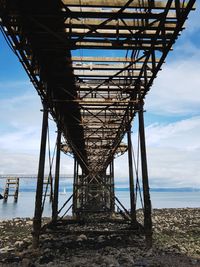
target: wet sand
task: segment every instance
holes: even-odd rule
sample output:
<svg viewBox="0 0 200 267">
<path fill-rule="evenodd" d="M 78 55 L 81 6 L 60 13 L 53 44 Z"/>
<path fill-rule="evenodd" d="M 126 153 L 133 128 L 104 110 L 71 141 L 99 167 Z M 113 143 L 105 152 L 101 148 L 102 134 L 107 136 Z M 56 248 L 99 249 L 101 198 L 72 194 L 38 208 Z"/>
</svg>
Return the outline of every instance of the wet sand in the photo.
<svg viewBox="0 0 200 267">
<path fill-rule="evenodd" d="M 18 266 L 22 267 L 35 266 L 39 266 L 94 267 L 98 266 L 105 267 L 119 267 L 123 266 L 148 267 L 166 267 L 181 267 L 200 266 L 200 209 L 186 208 L 188 209 L 153 209 L 153 247 L 149 250 L 145 246 L 144 236 L 124 232 L 120 234 L 116 232 L 114 233 L 109 231 L 115 227 L 122 229 L 123 225 L 113 226 L 111 222 L 106 224 L 70 225 L 57 227 L 57 232 L 49 230 L 41 236 L 40 248 L 34 251 L 31 245 L 32 237 L 31 233 L 32 229 L 32 220 L 29 218 L 21 218 L 4 221 L 0 221 L 0 266 Z M 95 228 L 98 232 L 91 234 L 88 230 Z M 138 216 L 139 220 L 142 220 L 139 212 Z"/>
</svg>

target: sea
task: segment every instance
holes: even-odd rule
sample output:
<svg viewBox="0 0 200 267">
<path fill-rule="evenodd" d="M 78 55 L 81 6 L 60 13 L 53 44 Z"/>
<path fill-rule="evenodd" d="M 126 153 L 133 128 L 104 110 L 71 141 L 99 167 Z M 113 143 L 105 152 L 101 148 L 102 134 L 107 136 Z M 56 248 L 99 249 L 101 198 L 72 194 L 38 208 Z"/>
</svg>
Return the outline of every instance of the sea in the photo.
<svg viewBox="0 0 200 267">
<path fill-rule="evenodd" d="M 150 192 L 152 207 L 153 209 L 172 208 L 200 208 L 200 189 L 186 188 L 152 188 Z M 6 202 L 0 199 L 0 220 L 16 218 L 23 217 L 23 218 L 28 217 L 32 218 L 34 216 L 35 198 L 35 188 L 36 184 L 35 181 L 30 182 L 30 181 L 25 180 L 20 182 L 20 187 L 18 199 L 16 203 L 11 195 Z M 67 183 L 61 182 L 59 192 L 59 208 L 60 210 L 67 200 L 72 194 L 72 183 L 68 182 Z M 129 210 L 130 206 L 129 189 L 122 187 L 121 188 L 116 186 L 115 191 L 116 196 L 124 207 Z M 44 205 L 43 216 L 47 217 L 51 216 L 52 210 L 52 205 L 48 196 L 47 195 Z M 72 203 L 72 200 L 70 200 L 61 211 L 59 215 L 62 216 L 70 207 Z M 137 198 L 137 207 L 138 209 L 142 207 L 142 203 L 138 193 Z M 0 193 L 3 194 L 3 180 L 0 180 Z M 67 214 L 70 215 L 72 210 L 70 209 Z"/>
</svg>

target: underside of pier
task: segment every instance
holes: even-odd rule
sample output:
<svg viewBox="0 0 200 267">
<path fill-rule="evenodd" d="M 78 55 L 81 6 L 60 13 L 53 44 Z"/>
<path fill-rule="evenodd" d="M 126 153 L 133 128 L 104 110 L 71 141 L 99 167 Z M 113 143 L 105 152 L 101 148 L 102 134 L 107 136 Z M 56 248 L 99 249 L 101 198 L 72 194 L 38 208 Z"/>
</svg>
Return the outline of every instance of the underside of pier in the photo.
<svg viewBox="0 0 200 267">
<path fill-rule="evenodd" d="M 117 0 L 45 0 L 41 1 L 13 0 L 0 1 L 1 31 L 12 51 L 16 54 L 39 95 L 43 106 L 43 118 L 36 198 L 33 232 L 33 245 L 37 248 L 42 227 L 41 222 L 43 208 L 44 172 L 48 124 L 48 115 L 52 116 L 57 126 L 57 145 L 55 173 L 53 180 L 52 223 L 56 224 L 61 219 L 59 215 L 58 200 L 60 152 L 69 153 L 74 156 L 74 174 L 73 193 L 66 201 L 63 208 L 71 201 L 73 220 L 86 220 L 90 218 L 100 219 L 104 217 L 110 220 L 113 214 L 122 220 L 130 223 L 131 229 L 144 232 L 148 244 L 151 245 L 152 230 L 151 211 L 146 153 L 143 111 L 144 100 L 175 41 L 184 28 L 184 24 L 190 11 L 194 8 L 195 0 L 150 0 L 131 0 L 127 1 Z M 131 136 L 131 125 L 138 114 L 141 163 L 142 194 L 144 217 L 143 226 L 137 221 L 136 210 L 136 190 L 138 183 L 134 177 L 133 169 L 134 162 Z M 127 152 L 128 158 L 130 197 L 130 212 L 115 195 L 114 184 L 114 158 Z M 127 143 L 122 142 L 127 134 Z M 61 143 L 61 136 L 65 141 Z"/>
</svg>

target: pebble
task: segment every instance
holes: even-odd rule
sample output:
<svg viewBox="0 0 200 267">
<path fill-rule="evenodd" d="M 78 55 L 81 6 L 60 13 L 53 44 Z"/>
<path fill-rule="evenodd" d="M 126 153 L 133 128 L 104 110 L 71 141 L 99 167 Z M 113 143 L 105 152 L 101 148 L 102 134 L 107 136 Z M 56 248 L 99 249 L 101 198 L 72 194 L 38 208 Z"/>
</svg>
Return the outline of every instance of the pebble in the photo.
<svg viewBox="0 0 200 267">
<path fill-rule="evenodd" d="M 26 267 L 30 266 L 31 262 L 32 261 L 28 258 L 23 258 L 21 262 L 21 267 Z"/>
<path fill-rule="evenodd" d="M 80 241 L 81 242 L 87 240 L 87 236 L 83 234 L 82 234 L 78 236 L 76 241 L 79 242 Z"/>
<path fill-rule="evenodd" d="M 100 235 L 99 237 L 98 235 L 97 242 L 100 243 L 101 243 L 105 241 L 105 236 L 104 235 Z"/>
<path fill-rule="evenodd" d="M 6 253 L 14 251 L 14 248 L 7 246 L 0 249 L 0 254 L 6 254 Z"/>
<path fill-rule="evenodd" d="M 200 227 L 199 216 L 200 218 L 200 209 L 164 209 L 162 210 L 153 210 L 154 226 L 154 245 L 153 249 L 145 250 L 144 238 L 140 236 L 130 236 L 106 233 L 103 235 L 96 236 L 89 234 L 74 235 L 74 226 L 77 231 L 99 229 L 104 231 L 108 231 L 114 227 L 117 229 L 125 226 L 120 225 L 107 224 L 73 225 L 69 225 L 67 230 L 71 230 L 71 235 L 59 234 L 55 234 L 51 231 L 41 236 L 41 245 L 40 250 L 33 251 L 30 244 L 32 237 L 30 233 L 32 222 L 30 219 L 17 219 L 10 221 L 4 221 L 0 223 L 0 233 L 2 245 L 0 251 L 0 267 L 1 265 L 1 259 L 10 264 L 9 267 L 19 266 L 21 267 L 36 266 L 81 267 L 130 267 L 136 266 L 140 267 L 144 266 L 153 267 L 167 266 L 166 262 L 170 259 L 174 266 L 179 266 L 180 259 L 187 267 L 194 266 L 200 266 L 200 256 L 199 252 L 200 242 L 200 238 L 198 234 Z M 142 216 L 139 211 L 138 218 L 142 220 Z M 15 231 L 15 227 L 17 227 L 16 235 L 12 235 Z M 19 229 L 23 229 L 21 235 L 19 235 Z M 30 245 L 28 251 L 26 246 Z M 23 248 L 22 252 L 19 251 Z"/>
<path fill-rule="evenodd" d="M 24 245 L 24 241 L 16 241 L 14 244 L 14 246 L 20 248 Z"/>
</svg>

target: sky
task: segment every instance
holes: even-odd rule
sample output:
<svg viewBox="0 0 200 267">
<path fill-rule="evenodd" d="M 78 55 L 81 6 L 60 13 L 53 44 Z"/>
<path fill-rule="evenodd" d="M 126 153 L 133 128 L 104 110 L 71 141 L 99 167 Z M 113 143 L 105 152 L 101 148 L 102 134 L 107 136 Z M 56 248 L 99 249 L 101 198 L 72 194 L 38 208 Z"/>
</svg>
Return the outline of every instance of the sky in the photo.
<svg viewBox="0 0 200 267">
<path fill-rule="evenodd" d="M 200 13 L 200 9 L 197 4 L 197 10 L 191 13 L 186 24 L 186 28 L 182 33 L 172 51 L 168 57 L 145 100 L 145 123 L 148 164 L 150 187 L 191 187 L 200 188 L 200 70 L 200 24 L 199 19 Z M 13 54 L 5 43 L 2 36 L 0 34 L 0 174 L 17 173 L 37 173 L 39 153 L 42 116 L 40 99 L 17 59 Z M 115 174 L 116 182 L 125 187 L 128 183 L 128 171 L 127 154 L 115 159 Z M 61 161 L 61 173 L 66 174 L 72 174 L 73 170 L 73 158 L 62 154 Z M 50 143 L 53 151 L 56 135 L 54 122 L 50 121 Z M 132 134 L 133 138 L 134 150 L 137 151 L 137 122 L 133 124 Z"/>
</svg>

